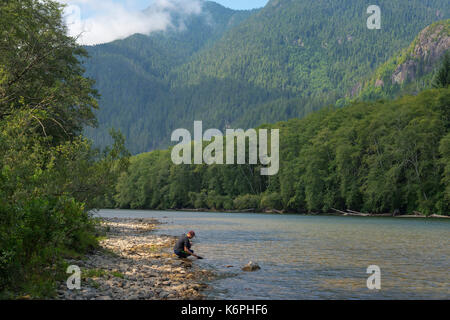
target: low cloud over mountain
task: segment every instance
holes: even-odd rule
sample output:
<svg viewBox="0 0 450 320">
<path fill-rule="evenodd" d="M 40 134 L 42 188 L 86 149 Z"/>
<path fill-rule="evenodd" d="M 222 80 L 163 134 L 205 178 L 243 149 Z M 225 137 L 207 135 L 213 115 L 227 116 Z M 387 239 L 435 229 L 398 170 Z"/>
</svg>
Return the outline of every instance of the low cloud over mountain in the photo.
<svg viewBox="0 0 450 320">
<path fill-rule="evenodd" d="M 143 11 L 137 9 L 137 1 L 133 0 L 122 3 L 112 0 L 59 0 L 61 3 L 66 4 L 65 14 L 70 36 L 78 37 L 80 44 L 89 45 L 104 43 L 113 41 L 119 39 L 123 39 L 131 35 L 138 33 L 147 35 L 155 31 L 163 31 L 168 28 L 175 27 L 173 23 L 173 15 L 176 14 L 177 18 L 200 14 L 202 11 L 202 1 L 198 0 L 153 0 L 150 4 L 149 8 Z"/>
</svg>

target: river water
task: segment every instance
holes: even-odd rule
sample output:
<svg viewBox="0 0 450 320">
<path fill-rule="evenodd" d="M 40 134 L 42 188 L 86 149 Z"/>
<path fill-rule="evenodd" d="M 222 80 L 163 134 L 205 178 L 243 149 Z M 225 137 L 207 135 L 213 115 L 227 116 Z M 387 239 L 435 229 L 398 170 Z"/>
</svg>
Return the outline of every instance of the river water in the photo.
<svg viewBox="0 0 450 320">
<path fill-rule="evenodd" d="M 178 212 L 133 210 L 99 210 L 98 215 L 105 217 L 128 217 L 132 218 L 151 217 L 163 222 L 156 232 L 160 234 L 179 235 L 193 229 L 197 234 L 192 247 L 204 260 L 193 260 L 203 267 L 215 270 L 220 276 L 210 284 L 212 288 L 207 293 L 209 299 L 281 299 L 285 300 L 304 299 L 450 299 L 450 277 L 449 273 L 450 259 L 450 220 L 445 219 L 324 216 L 286 215 L 239 213 Z M 368 290 L 367 280 L 370 275 L 366 273 L 369 265 L 377 265 L 380 269 L 381 289 Z M 262 270 L 254 272 L 243 272 L 240 268 L 251 260 L 259 264 Z"/>
</svg>

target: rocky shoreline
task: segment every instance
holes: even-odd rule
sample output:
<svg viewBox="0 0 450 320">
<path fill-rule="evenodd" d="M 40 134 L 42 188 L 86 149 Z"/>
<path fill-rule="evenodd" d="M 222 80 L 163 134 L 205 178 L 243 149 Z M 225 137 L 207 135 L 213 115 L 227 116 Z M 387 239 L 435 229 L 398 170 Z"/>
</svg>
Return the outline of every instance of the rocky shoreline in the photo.
<svg viewBox="0 0 450 320">
<path fill-rule="evenodd" d="M 152 232 L 159 223 L 156 219 L 104 218 L 101 222 L 102 229 L 106 232 L 106 238 L 100 241 L 100 248 L 82 260 L 68 260 L 68 264 L 80 267 L 81 273 L 81 289 L 68 290 L 65 280 L 57 291 L 57 299 L 72 300 L 198 300 L 206 298 L 202 292 L 209 286 L 205 282 L 213 279 L 214 275 L 211 271 L 203 269 L 196 265 L 195 260 L 177 258 L 171 250 L 177 238 L 170 236 L 157 235 Z"/>
</svg>

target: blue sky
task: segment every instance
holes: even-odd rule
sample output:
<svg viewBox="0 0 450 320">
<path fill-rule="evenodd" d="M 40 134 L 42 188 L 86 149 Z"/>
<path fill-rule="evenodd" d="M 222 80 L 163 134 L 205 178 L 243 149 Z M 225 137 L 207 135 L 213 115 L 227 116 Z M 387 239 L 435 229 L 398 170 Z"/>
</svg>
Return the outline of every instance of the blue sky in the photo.
<svg viewBox="0 0 450 320">
<path fill-rule="evenodd" d="M 246 9 L 250 9 L 263 7 L 267 4 L 268 0 L 221 0 L 217 1 L 214 1 L 221 4 L 226 7 L 232 8 L 233 9 L 237 9 L 241 10 Z"/>
<path fill-rule="evenodd" d="M 215 1 L 214 1 L 226 7 L 238 10 L 241 10 L 257 8 L 263 7 L 269 1 L 267 0 L 217 0 Z M 138 0 L 137 2 L 137 6 L 142 9 L 146 8 L 152 0 Z M 116 0 L 124 3 L 128 2 L 125 0 Z"/>
</svg>

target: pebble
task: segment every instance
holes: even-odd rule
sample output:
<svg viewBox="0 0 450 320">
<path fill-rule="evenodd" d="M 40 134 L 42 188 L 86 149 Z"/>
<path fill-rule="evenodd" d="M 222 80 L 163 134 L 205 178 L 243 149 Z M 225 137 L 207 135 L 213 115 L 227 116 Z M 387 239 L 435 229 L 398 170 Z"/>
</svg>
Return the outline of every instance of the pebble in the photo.
<svg viewBox="0 0 450 320">
<path fill-rule="evenodd" d="M 205 299 L 200 290 L 206 287 L 199 281 L 213 276 L 211 271 L 198 269 L 195 264 L 179 262 L 170 252 L 176 238 L 171 236 L 155 236 L 152 231 L 158 223 L 155 219 L 104 218 L 102 224 L 109 227 L 106 240 L 101 240 L 100 245 L 103 250 L 98 250 L 91 254 L 85 260 L 68 260 L 69 264 L 80 266 L 82 274 L 87 269 L 99 269 L 105 271 L 98 277 L 82 278 L 81 285 L 81 290 L 67 290 L 66 281 L 62 281 L 57 291 L 57 299 L 80 300 L 127 300 L 150 299 Z M 158 248 L 159 252 L 155 252 L 154 248 Z"/>
</svg>

